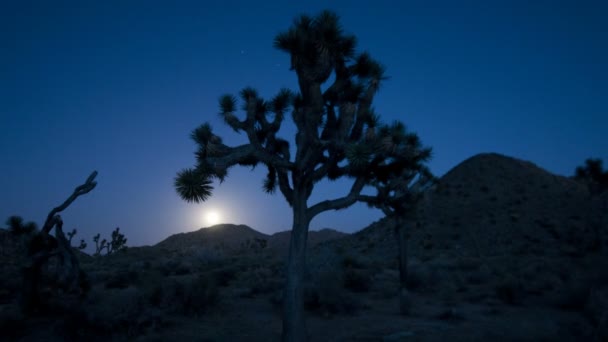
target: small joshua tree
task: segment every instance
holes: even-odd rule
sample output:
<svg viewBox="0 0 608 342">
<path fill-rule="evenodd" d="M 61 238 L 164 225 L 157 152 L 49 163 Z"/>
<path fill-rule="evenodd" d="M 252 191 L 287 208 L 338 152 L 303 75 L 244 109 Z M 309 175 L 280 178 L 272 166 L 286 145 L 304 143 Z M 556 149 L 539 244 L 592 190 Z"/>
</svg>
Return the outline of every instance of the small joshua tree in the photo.
<svg viewBox="0 0 608 342">
<path fill-rule="evenodd" d="M 593 192 L 600 193 L 608 190 L 608 170 L 603 170 L 602 159 L 594 159 L 590 158 L 585 161 L 585 165 L 577 167 L 575 171 L 575 179 L 587 182 Z"/>
<path fill-rule="evenodd" d="M 127 240 L 124 235 L 120 232 L 120 228 L 118 227 L 111 233 L 111 239 L 109 242 L 105 239 L 102 239 L 100 243 L 100 234 L 95 235 L 93 239 L 95 243 L 96 250 L 94 254 L 96 256 L 100 256 L 102 251 L 105 249 L 106 251 L 106 256 L 116 252 L 127 248 L 126 244 Z"/>
<path fill-rule="evenodd" d="M 290 54 L 291 68 L 298 76 L 299 92 L 283 89 L 272 99 L 264 101 L 253 88 L 245 88 L 240 92 L 245 118 L 237 117 L 237 99 L 231 95 L 223 95 L 219 100 L 221 117 L 233 130 L 247 134 L 249 143 L 233 147 L 224 144 L 222 138 L 213 133 L 212 127 L 206 123 L 195 129 L 191 135 L 197 146 L 195 167 L 178 172 L 175 182 L 176 191 L 185 201 L 198 202 L 205 201 L 211 196 L 213 179 L 225 180 L 229 168 L 237 165 L 246 166 L 264 165 L 268 172 L 262 188 L 268 193 L 274 193 L 278 189 L 292 208 L 293 220 L 283 304 L 283 341 L 303 341 L 307 339 L 303 302 L 303 279 L 305 272 L 305 257 L 309 224 L 314 217 L 326 211 L 344 209 L 360 200 L 363 188 L 386 175 L 405 169 L 418 169 L 420 162 L 430 157 L 430 149 L 421 148 L 416 134 L 407 132 L 402 124 L 382 125 L 372 106 L 373 99 L 385 77 L 384 67 L 365 53 L 355 54 L 356 38 L 343 33 L 336 14 L 326 11 L 313 18 L 305 15 L 298 17 L 290 29 L 276 36 L 274 43 L 275 47 Z M 324 179 L 335 180 L 341 178 L 352 179 L 351 187 L 344 196 L 312 204 L 307 203 L 316 183 Z M 289 110 L 296 127 L 294 156 L 289 141 L 277 135 Z M 332 83 L 321 89 L 333 73 L 335 77 Z"/>
<path fill-rule="evenodd" d="M 67 233 L 68 238 L 68 242 L 71 244 L 73 237 L 77 234 L 77 230 L 75 229 L 71 230 L 73 231 Z M 77 249 L 82 250 L 86 249 L 87 245 L 85 241 L 82 238 L 78 247 L 76 247 Z"/>
<path fill-rule="evenodd" d="M 370 183 L 376 188 L 377 192 L 375 196 L 360 195 L 360 200 L 373 207 L 381 209 L 386 216 L 393 225 L 397 236 L 399 255 L 400 289 L 399 293 L 400 307 L 400 313 L 406 316 L 409 312 L 409 297 L 406 286 L 408 274 L 407 230 L 405 225 L 407 220 L 415 219 L 417 206 L 422 198 L 425 190 L 435 183 L 436 179 L 424 164 L 425 160 L 419 160 L 410 167 L 402 169 L 395 169 L 383 175 L 379 175 Z M 400 144 L 413 144 L 417 146 L 418 142 L 408 141 L 403 135 Z"/>
</svg>

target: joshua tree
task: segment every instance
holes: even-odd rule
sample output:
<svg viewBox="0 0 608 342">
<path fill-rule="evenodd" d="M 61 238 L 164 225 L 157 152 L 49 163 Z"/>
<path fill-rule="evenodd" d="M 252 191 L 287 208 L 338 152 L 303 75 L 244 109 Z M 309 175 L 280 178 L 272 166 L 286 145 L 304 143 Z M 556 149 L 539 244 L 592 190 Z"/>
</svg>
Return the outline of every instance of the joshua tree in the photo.
<svg viewBox="0 0 608 342">
<path fill-rule="evenodd" d="M 29 262 L 24 268 L 23 300 L 22 304 L 25 311 L 30 311 L 34 309 L 40 304 L 39 284 L 43 265 L 52 257 L 56 256 L 58 260 L 58 282 L 66 292 L 81 293 L 85 290 L 86 276 L 80 268 L 78 260 L 73 251 L 70 242 L 63 231 L 63 220 L 58 214 L 64 210 L 76 199 L 94 189 L 97 184 L 94 180 L 98 172 L 94 171 L 88 178 L 85 183 L 75 188 L 74 192 L 59 206 L 51 209 L 41 230 L 30 239 L 28 249 Z M 55 227 L 55 237 L 50 236 L 50 232 Z"/>
<path fill-rule="evenodd" d="M 585 161 L 585 165 L 577 167 L 575 171 L 575 179 L 581 180 L 587 182 L 589 185 L 591 190 L 595 192 L 602 192 L 608 189 L 608 170 L 603 170 L 602 160 L 589 158 Z"/>
<path fill-rule="evenodd" d="M 393 225 L 397 236 L 399 255 L 400 289 L 399 293 L 400 309 L 401 314 L 405 315 L 409 314 L 410 301 L 406 286 L 408 273 L 407 232 L 405 225 L 407 220 L 415 219 L 417 206 L 422 197 L 425 190 L 436 182 L 435 178 L 423 164 L 427 160 L 420 160 L 413 163 L 406 168 L 396 169 L 375 179 L 371 183 L 377 190 L 376 196 L 360 195 L 360 200 L 373 207 L 381 209 L 388 219 Z M 408 141 L 403 134 L 400 140 L 402 150 L 420 149 L 419 142 Z M 400 158 L 399 153 L 394 158 Z"/>
<path fill-rule="evenodd" d="M 202 202 L 211 196 L 213 178 L 223 181 L 226 177 L 228 169 L 236 165 L 247 166 L 264 165 L 268 171 L 263 187 L 266 192 L 274 193 L 277 187 L 292 208 L 293 223 L 289 250 L 287 276 L 284 296 L 282 341 L 302 341 L 307 339 L 303 306 L 303 277 L 305 270 L 305 256 L 309 224 L 314 217 L 325 211 L 343 209 L 359 201 L 363 188 L 377 180 L 403 169 L 418 168 L 420 163 L 429 157 L 431 150 L 420 148 L 417 135 L 406 132 L 403 124 L 381 125 L 372 107 L 372 101 L 385 77 L 383 67 L 366 53 L 355 54 L 356 37 L 342 33 L 337 15 L 326 11 L 313 18 L 303 15 L 296 19 L 290 29 L 276 36 L 273 46 L 291 55 L 291 69 L 297 73 L 299 92 L 283 89 L 272 99 L 264 101 L 253 88 L 245 88 L 240 93 L 245 114 L 243 119 L 236 116 L 237 100 L 232 94 L 219 97 L 220 115 L 228 126 L 247 135 L 249 143 L 234 147 L 226 146 L 220 137 L 214 134 L 210 125 L 206 123 L 195 129 L 190 136 L 198 145 L 195 168 L 179 171 L 174 182 L 177 192 L 185 201 Z M 344 196 L 310 205 L 308 200 L 316 183 L 324 179 L 333 179 L 350 178 L 353 184 Z M 297 129 L 295 136 L 295 150 L 291 149 L 290 143 L 277 135 L 288 109 Z M 321 86 L 329 81 L 332 74 L 334 78 L 323 91 Z"/>
<path fill-rule="evenodd" d="M 75 229 L 71 230 L 73 231 L 67 233 L 68 242 L 71 244 L 73 237 L 77 234 L 77 230 Z M 76 247 L 77 249 L 82 250 L 86 249 L 87 245 L 85 241 L 82 238 L 78 247 Z"/>
<path fill-rule="evenodd" d="M 96 256 L 100 256 L 102 251 L 105 249 L 106 251 L 106 256 L 116 252 L 127 248 L 126 244 L 127 240 L 124 235 L 125 234 L 120 233 L 120 228 L 118 227 L 111 233 L 111 240 L 109 243 L 106 239 L 102 239 L 99 243 L 100 234 L 94 235 L 93 240 L 95 243 L 96 250 L 94 254 Z"/>
</svg>

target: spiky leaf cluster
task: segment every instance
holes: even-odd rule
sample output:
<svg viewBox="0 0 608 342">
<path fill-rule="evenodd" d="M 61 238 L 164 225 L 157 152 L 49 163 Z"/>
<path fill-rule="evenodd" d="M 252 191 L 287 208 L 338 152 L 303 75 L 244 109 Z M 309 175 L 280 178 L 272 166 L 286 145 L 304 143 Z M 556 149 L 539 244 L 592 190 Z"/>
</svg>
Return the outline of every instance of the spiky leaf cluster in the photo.
<svg viewBox="0 0 608 342">
<path fill-rule="evenodd" d="M 212 182 L 209 176 L 193 169 L 185 169 L 177 173 L 175 180 L 174 185 L 180 197 L 187 202 L 202 202 L 206 200 L 211 196 L 212 190 Z"/>
<path fill-rule="evenodd" d="M 357 38 L 351 35 L 345 35 L 339 23 L 339 18 L 335 13 L 324 11 L 314 19 L 304 14 L 296 19 L 292 27 L 287 31 L 276 36 L 274 43 L 275 47 L 291 54 L 291 69 L 296 71 L 299 77 L 316 82 L 325 82 L 329 77 L 334 67 L 341 59 L 353 57 Z"/>
<path fill-rule="evenodd" d="M 242 119 L 236 113 L 239 101 L 234 95 L 222 95 L 219 100 L 219 114 L 223 121 L 235 131 L 247 134 L 251 144 L 237 147 L 230 147 L 225 145 L 220 137 L 214 134 L 211 126 L 207 123 L 202 124 L 190 134 L 197 146 L 196 155 L 197 167 L 180 171 L 175 179 L 175 188 L 182 199 L 191 202 L 201 202 L 207 200 L 213 191 L 212 179 L 216 178 L 223 182 L 229 168 L 235 165 L 254 167 L 261 163 L 265 164 L 269 169 L 269 175 L 263 188 L 268 192 L 274 191 L 277 183 L 277 167 L 272 165 L 272 160 L 279 159 L 289 162 L 289 143 L 277 135 L 285 116 L 285 112 L 289 109 L 294 97 L 293 93 L 287 89 L 281 89 L 278 94 L 269 101 L 262 99 L 254 88 L 246 87 L 239 94 L 242 110 L 246 113 Z"/>
</svg>

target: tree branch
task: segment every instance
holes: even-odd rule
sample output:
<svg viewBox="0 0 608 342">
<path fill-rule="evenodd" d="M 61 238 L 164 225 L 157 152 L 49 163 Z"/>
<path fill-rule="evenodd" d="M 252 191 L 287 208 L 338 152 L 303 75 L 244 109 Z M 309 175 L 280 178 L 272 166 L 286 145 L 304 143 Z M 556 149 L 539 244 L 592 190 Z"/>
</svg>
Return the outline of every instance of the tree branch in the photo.
<svg viewBox="0 0 608 342">
<path fill-rule="evenodd" d="M 279 183 L 279 188 L 281 192 L 284 196 L 290 206 L 292 206 L 293 202 L 293 190 L 290 185 L 288 176 L 287 172 L 283 169 L 277 169 L 277 175 Z"/>
<path fill-rule="evenodd" d="M 262 162 L 280 169 L 290 170 L 294 168 L 294 164 L 277 155 L 270 154 L 265 148 L 257 148 L 251 144 L 245 144 L 235 147 L 226 147 L 230 150 L 227 154 L 221 157 L 209 157 L 204 159 L 206 163 L 216 170 L 225 170 L 232 166 L 244 161 L 247 161 L 253 157 Z"/>
<path fill-rule="evenodd" d="M 345 208 L 353 204 L 357 201 L 361 191 L 365 185 L 365 181 L 363 177 L 359 177 L 353 184 L 349 193 L 349 194 L 341 198 L 330 200 L 326 200 L 318 203 L 312 206 L 308 210 L 308 214 L 311 219 L 322 212 L 330 210 L 336 210 Z"/>
<path fill-rule="evenodd" d="M 61 212 L 67 208 L 76 198 L 89 192 L 94 189 L 97 184 L 94 180 L 97 175 L 97 171 L 93 171 L 87 179 L 85 183 L 75 188 L 75 189 L 71 196 L 66 199 L 63 204 L 59 206 L 52 209 L 48 215 L 44 225 L 41 231 L 46 234 L 50 232 L 57 223 L 60 218 L 57 214 Z"/>
<path fill-rule="evenodd" d="M 381 204 L 379 201 L 377 196 L 361 195 L 357 196 L 357 201 L 363 202 L 369 205 L 379 209 L 386 215 L 384 216 L 391 217 L 395 214 L 395 211 L 390 209 L 389 206 Z"/>
</svg>

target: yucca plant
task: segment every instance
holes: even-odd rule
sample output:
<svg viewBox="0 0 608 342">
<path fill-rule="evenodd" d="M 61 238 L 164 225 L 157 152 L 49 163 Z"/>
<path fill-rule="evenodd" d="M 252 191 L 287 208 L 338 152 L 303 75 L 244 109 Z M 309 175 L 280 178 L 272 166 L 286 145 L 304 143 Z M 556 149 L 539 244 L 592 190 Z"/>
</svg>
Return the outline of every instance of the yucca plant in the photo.
<svg viewBox="0 0 608 342">
<path fill-rule="evenodd" d="M 229 168 L 237 165 L 246 166 L 264 165 L 269 170 L 262 186 L 265 192 L 274 193 L 278 189 L 292 208 L 293 222 L 288 261 L 287 279 L 284 294 L 282 341 L 302 341 L 307 338 L 303 308 L 303 279 L 305 268 L 305 256 L 309 224 L 314 217 L 326 211 L 346 208 L 358 201 L 368 201 L 370 196 L 362 197 L 361 193 L 365 186 L 374 186 L 400 176 L 407 171 L 418 172 L 430 155 L 430 150 L 422 147 L 405 128 L 403 124 L 382 125 L 372 106 L 374 97 L 385 78 L 385 68 L 366 53 L 356 54 L 356 37 L 343 33 L 337 14 L 325 11 L 314 17 L 304 15 L 297 18 L 289 29 L 275 37 L 274 47 L 291 55 L 291 68 L 297 75 L 299 86 L 297 91 L 283 89 L 273 98 L 265 100 L 252 88 L 245 88 L 239 93 L 240 101 L 233 95 L 222 95 L 219 100 L 219 114 L 227 125 L 237 132 L 245 133 L 250 143 L 232 147 L 225 145 L 206 123 L 193 131 L 192 137 L 198 146 L 195 167 L 177 172 L 175 187 L 180 197 L 188 202 L 202 202 L 211 196 L 213 179 L 224 180 Z M 351 178 L 352 184 L 343 196 L 311 204 L 307 203 L 315 185 L 322 179 Z M 297 129 L 293 151 L 289 141 L 278 135 L 288 110 Z M 245 115 L 237 114 L 238 101 Z M 336 77 L 321 90 L 332 74 Z"/>
</svg>

